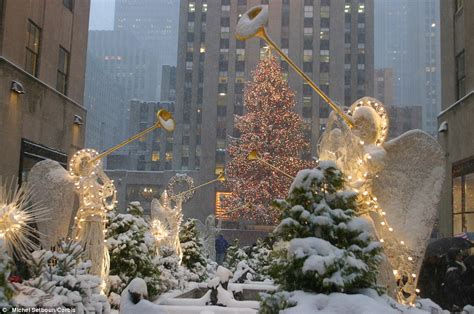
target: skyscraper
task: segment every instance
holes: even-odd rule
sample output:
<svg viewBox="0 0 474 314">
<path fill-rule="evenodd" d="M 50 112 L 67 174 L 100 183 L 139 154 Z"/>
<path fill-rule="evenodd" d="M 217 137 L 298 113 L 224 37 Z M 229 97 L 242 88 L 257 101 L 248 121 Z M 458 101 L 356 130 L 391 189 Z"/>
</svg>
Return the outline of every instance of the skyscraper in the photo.
<svg viewBox="0 0 474 314">
<path fill-rule="evenodd" d="M 143 47 L 157 58 L 157 90 L 156 94 L 159 96 L 161 88 L 161 73 L 163 65 L 176 65 L 178 34 L 179 0 L 116 0 L 115 7 L 115 15 L 114 30 L 128 31 L 133 34 Z"/>
<path fill-rule="evenodd" d="M 415 104 L 423 105 L 423 130 L 436 134 L 437 118 L 441 104 L 440 75 L 439 16 L 439 0 L 401 0 L 397 1 L 391 0 L 376 0 L 374 4 L 375 16 L 375 68 L 392 68 L 394 72 L 394 105 L 401 106 Z"/>
<path fill-rule="evenodd" d="M 262 3 L 269 5 L 269 32 L 274 41 L 335 101 L 348 105 L 359 97 L 373 94 L 373 0 L 361 0 L 332 1 L 326 0 L 218 0 L 214 1 L 198 0 L 182 0 L 180 7 L 180 15 L 177 75 L 177 101 L 174 115 L 180 127 L 174 132 L 173 169 L 199 169 L 204 177 L 211 179 L 225 167 L 226 147 L 229 136 L 238 137 L 238 133 L 234 126 L 234 114 L 240 115 L 244 113 L 243 92 L 245 81 L 251 79 L 251 73 L 266 49 L 263 41 L 256 39 L 245 41 L 236 41 L 234 33 L 239 16 L 251 7 Z M 312 144 L 311 153 L 315 155 L 320 132 L 326 124 L 330 109 L 283 60 L 281 64 L 291 88 L 296 91 L 297 109 L 306 123 L 306 133 Z"/>
</svg>

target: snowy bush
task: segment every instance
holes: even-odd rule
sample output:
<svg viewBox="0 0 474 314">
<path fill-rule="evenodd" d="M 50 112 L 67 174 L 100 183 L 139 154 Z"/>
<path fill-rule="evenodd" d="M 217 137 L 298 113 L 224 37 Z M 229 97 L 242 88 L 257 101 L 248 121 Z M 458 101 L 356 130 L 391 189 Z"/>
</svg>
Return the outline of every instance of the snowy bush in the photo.
<svg viewBox="0 0 474 314">
<path fill-rule="evenodd" d="M 89 261 L 83 261 L 83 250 L 79 243 L 71 241 L 59 241 L 56 251 L 39 250 L 32 252 L 30 258 L 27 262 L 29 267 L 31 278 L 25 281 L 21 284 L 15 284 L 15 288 L 17 292 L 12 301 L 16 306 L 23 307 L 64 307 L 68 308 L 83 309 L 100 313 L 109 311 L 110 307 L 105 296 L 101 294 L 102 282 L 98 276 L 87 274 L 91 265 Z"/>
<path fill-rule="evenodd" d="M 149 231 L 150 227 L 143 217 L 143 209 L 138 202 L 133 202 L 128 205 L 127 214 L 120 214 L 114 211 L 110 212 L 108 218 L 109 223 L 107 229 L 107 246 L 109 250 L 110 258 L 110 275 L 119 277 L 112 277 L 114 282 L 110 286 L 110 291 L 119 295 L 132 279 L 138 277 L 143 278 L 147 284 L 148 291 L 151 298 L 157 295 L 160 289 L 160 273 L 158 267 L 153 261 L 156 255 L 156 249 L 155 242 Z M 120 281 L 116 280 L 120 277 Z"/>
<path fill-rule="evenodd" d="M 207 279 L 207 268 L 206 270 L 207 259 L 204 253 L 204 246 L 197 227 L 197 219 L 188 219 L 184 224 L 181 229 L 180 234 L 180 238 L 181 246 L 183 254 L 182 261 L 182 265 L 188 269 L 189 271 L 197 276 L 197 280 L 200 281 Z"/>
<path fill-rule="evenodd" d="M 11 267 L 11 260 L 8 254 L 4 245 L 4 241 L 0 239 L 0 307 L 6 308 L 9 304 L 9 301 L 12 296 L 12 290 L 11 286 L 8 281 L 9 276 Z"/>
<path fill-rule="evenodd" d="M 240 248 L 238 239 L 235 239 L 229 247 L 227 251 L 226 257 L 224 262 L 224 266 L 228 269 L 233 272 L 236 270 L 237 264 L 241 261 L 246 260 L 246 262 L 249 258 L 247 254 L 244 250 L 245 249 Z"/>
<path fill-rule="evenodd" d="M 262 281 L 269 278 L 268 271 L 270 263 L 270 259 L 271 247 L 268 243 L 268 239 L 264 240 L 258 239 L 255 245 L 251 248 L 250 255 L 248 260 L 248 264 L 250 268 L 255 271 L 254 281 Z"/>
<path fill-rule="evenodd" d="M 174 248 L 167 246 L 161 246 L 159 249 L 159 253 L 157 257 L 155 257 L 153 261 L 159 272 L 159 280 L 157 288 L 158 294 L 159 294 L 175 289 L 182 289 L 187 281 L 198 281 L 198 275 L 191 272 L 186 268 L 179 264 L 179 257 L 175 252 Z"/>
<path fill-rule="evenodd" d="M 302 290 L 320 293 L 342 292 L 353 293 L 362 288 L 376 288 L 377 266 L 381 258 L 379 254 L 381 249 L 380 243 L 373 241 L 371 236 L 369 224 L 363 219 L 356 216 L 356 192 L 343 190 L 344 182 L 343 175 L 332 162 L 322 162 L 317 169 L 307 169 L 299 172 L 292 185 L 287 199 L 275 201 L 275 205 L 282 213 L 281 222 L 274 231 L 277 240 L 272 253 L 272 262 L 269 272 L 282 289 L 291 291 Z M 272 299 L 264 300 L 264 309 Z"/>
</svg>

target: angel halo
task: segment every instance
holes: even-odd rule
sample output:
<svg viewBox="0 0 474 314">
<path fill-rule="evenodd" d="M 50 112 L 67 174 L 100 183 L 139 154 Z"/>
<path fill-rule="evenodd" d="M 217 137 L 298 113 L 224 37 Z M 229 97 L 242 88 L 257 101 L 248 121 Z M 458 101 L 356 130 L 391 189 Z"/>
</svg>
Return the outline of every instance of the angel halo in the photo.
<svg viewBox="0 0 474 314">
<path fill-rule="evenodd" d="M 412 302 L 416 296 L 416 279 L 420 269 L 428 239 L 434 225 L 441 188 L 444 178 L 444 157 L 441 147 L 432 136 L 420 130 L 409 131 L 394 139 L 386 141 L 388 133 L 388 116 L 382 103 L 374 98 L 365 97 L 356 101 L 347 111 L 355 125 L 351 128 L 333 112 L 329 117 L 327 127 L 321 137 L 319 145 L 319 159 L 324 160 L 333 160 L 346 177 L 346 185 L 359 192 L 358 203 L 359 215 L 370 221 L 374 228 L 375 235 L 383 244 L 387 260 L 381 264 L 379 282 L 401 301 L 408 303 Z M 398 288 L 393 284 L 398 282 Z"/>
</svg>

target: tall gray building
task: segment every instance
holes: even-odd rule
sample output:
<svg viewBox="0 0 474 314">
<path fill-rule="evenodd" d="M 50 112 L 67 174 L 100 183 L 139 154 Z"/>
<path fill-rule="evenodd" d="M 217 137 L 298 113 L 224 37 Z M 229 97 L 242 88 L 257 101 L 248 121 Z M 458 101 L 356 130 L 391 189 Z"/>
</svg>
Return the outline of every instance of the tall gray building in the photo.
<svg viewBox="0 0 474 314">
<path fill-rule="evenodd" d="M 113 146 L 123 140 L 128 133 L 126 128 L 122 127 L 125 123 L 124 117 L 127 113 L 128 103 L 124 97 L 124 92 L 122 87 L 117 83 L 115 78 L 108 74 L 102 62 L 89 54 L 87 59 L 86 80 L 84 95 L 84 104 L 87 110 L 86 147 L 95 149 L 100 152 L 105 150 Z"/>
<path fill-rule="evenodd" d="M 176 66 L 164 65 L 162 68 L 161 91 L 160 96 L 160 100 L 163 101 L 176 101 Z"/>
<path fill-rule="evenodd" d="M 375 0 L 374 4 L 375 16 L 375 68 L 392 68 L 394 72 L 394 105 L 403 106 L 420 103 L 423 107 L 423 130 L 436 134 L 437 116 L 440 110 L 441 99 L 439 29 L 439 0 Z"/>
<path fill-rule="evenodd" d="M 124 31 L 99 30 L 97 31 L 89 31 L 88 53 L 102 64 L 104 71 L 123 87 L 125 100 L 138 99 L 146 101 L 155 101 L 157 97 L 156 91 L 157 81 L 157 66 L 156 55 L 152 53 L 141 45 L 132 33 Z"/>
<path fill-rule="evenodd" d="M 252 38 L 246 42 L 235 40 L 235 29 L 239 16 L 253 6 L 263 3 L 269 5 L 269 33 L 274 40 L 331 98 L 340 103 L 349 105 L 360 96 L 373 95 L 373 0 L 361 0 L 332 1 L 326 0 L 239 0 L 182 0 L 180 6 L 180 17 L 177 74 L 177 101 L 174 115 L 180 127 L 174 133 L 173 168 L 199 170 L 204 178 L 210 180 L 225 167 L 225 150 L 228 144 L 228 136 L 240 136 L 234 127 L 234 114 L 244 114 L 243 91 L 245 82 L 251 79 L 251 74 L 265 50 L 263 41 Z M 291 88 L 296 91 L 297 110 L 306 121 L 306 131 L 312 145 L 311 153 L 315 155 L 320 131 L 326 124 L 330 109 L 286 63 L 282 61 L 282 68 Z"/>
<path fill-rule="evenodd" d="M 127 31 L 133 34 L 144 48 L 156 56 L 157 66 L 157 94 L 159 97 L 161 86 L 161 73 L 163 65 L 176 65 L 176 61 L 178 37 L 179 0 L 116 0 L 115 7 L 115 16 L 114 29 L 117 30 Z"/>
</svg>

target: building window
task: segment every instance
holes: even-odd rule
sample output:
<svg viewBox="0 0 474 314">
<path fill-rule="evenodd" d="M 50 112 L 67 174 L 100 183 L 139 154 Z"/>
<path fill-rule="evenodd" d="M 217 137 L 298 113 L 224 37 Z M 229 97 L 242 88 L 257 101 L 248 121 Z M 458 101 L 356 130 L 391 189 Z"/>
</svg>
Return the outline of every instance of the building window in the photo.
<svg viewBox="0 0 474 314">
<path fill-rule="evenodd" d="M 68 81 L 68 75 L 69 65 L 70 55 L 68 51 L 62 47 L 59 47 L 58 69 L 57 70 L 57 84 L 56 89 L 60 92 L 66 95 L 67 95 Z"/>
<path fill-rule="evenodd" d="M 63 0 L 63 5 L 68 9 L 71 11 L 73 11 L 74 5 L 74 0 Z"/>
<path fill-rule="evenodd" d="M 216 197 L 215 216 L 216 218 L 222 220 L 228 220 L 229 218 L 227 214 L 228 209 L 223 207 L 223 205 L 225 198 L 229 198 L 232 194 L 229 192 L 216 192 Z"/>
<path fill-rule="evenodd" d="M 452 195 L 453 217 L 453 235 L 463 232 L 470 232 L 474 231 L 474 161 L 472 158 L 470 161 L 466 162 L 460 167 L 453 167 Z M 458 171 L 454 168 L 465 168 L 459 173 L 455 173 Z M 463 170 L 470 170 L 470 173 L 463 173 Z"/>
<path fill-rule="evenodd" d="M 456 57 L 456 75 L 457 99 L 458 99 L 462 98 L 465 94 L 466 90 L 465 89 L 465 60 L 464 51 L 463 49 Z"/>
<path fill-rule="evenodd" d="M 28 36 L 26 48 L 25 70 L 36 77 L 38 74 L 39 48 L 40 50 L 40 33 L 41 31 L 39 27 L 29 20 L 28 22 L 27 35 Z"/>
</svg>

